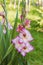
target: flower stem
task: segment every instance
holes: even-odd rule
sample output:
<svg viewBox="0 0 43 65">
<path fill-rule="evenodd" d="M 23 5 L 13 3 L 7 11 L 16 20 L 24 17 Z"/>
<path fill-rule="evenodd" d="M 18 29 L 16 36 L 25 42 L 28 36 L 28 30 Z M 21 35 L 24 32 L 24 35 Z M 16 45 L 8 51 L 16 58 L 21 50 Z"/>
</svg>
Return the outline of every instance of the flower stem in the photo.
<svg viewBox="0 0 43 65">
<path fill-rule="evenodd" d="M 4 4 L 3 8 L 5 13 L 5 18 L 7 27 L 8 29 L 8 22 L 7 15 L 6 4 L 6 0 L 3 0 L 3 4 Z"/>
<path fill-rule="evenodd" d="M 26 4 L 25 6 L 26 2 L 27 1 L 22 0 L 22 9 L 23 21 L 25 20 L 26 12 Z"/>
</svg>

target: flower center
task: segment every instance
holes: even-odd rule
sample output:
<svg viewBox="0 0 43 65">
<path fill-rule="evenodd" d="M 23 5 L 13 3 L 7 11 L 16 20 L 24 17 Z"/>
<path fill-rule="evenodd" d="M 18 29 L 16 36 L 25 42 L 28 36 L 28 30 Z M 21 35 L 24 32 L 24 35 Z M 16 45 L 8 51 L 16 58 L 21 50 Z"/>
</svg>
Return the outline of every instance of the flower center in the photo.
<svg viewBox="0 0 43 65">
<path fill-rule="evenodd" d="M 19 44 L 22 44 L 24 42 L 18 41 Z"/>
<path fill-rule="evenodd" d="M 27 47 L 23 47 L 24 51 L 26 48 Z"/>
<path fill-rule="evenodd" d="M 26 37 L 26 34 L 23 34 L 24 37 Z"/>
</svg>

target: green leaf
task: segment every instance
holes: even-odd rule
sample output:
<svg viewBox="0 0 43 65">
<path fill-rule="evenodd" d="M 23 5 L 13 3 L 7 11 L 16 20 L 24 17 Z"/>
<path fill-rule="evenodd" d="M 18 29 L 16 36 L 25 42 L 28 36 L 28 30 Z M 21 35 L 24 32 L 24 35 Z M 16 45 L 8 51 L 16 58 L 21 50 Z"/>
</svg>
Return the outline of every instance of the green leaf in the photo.
<svg viewBox="0 0 43 65">
<path fill-rule="evenodd" d="M 12 39 L 14 36 L 15 38 L 17 34 L 16 30 L 18 21 L 18 8 L 17 11 L 15 21 L 12 33 Z M 14 59 L 16 54 L 15 53 L 15 49 L 13 49 L 11 59 L 8 64 L 8 65 L 12 63 Z"/>
<path fill-rule="evenodd" d="M 0 62 L 1 62 L 5 52 L 4 50 L 5 50 L 4 40 L 3 33 L 3 29 L 1 28 L 3 28 L 0 22 Z"/>
<path fill-rule="evenodd" d="M 15 21 L 12 33 L 12 38 L 13 38 L 17 35 L 16 32 L 17 34 L 16 30 L 18 21 L 18 8 L 17 11 Z"/>
<path fill-rule="evenodd" d="M 11 65 L 15 58 L 16 53 L 15 55 L 15 48 L 12 52 L 12 55 L 10 60 L 8 64 L 9 65 Z"/>
<path fill-rule="evenodd" d="M 27 59 L 27 65 L 30 65 L 29 61 Z"/>
<path fill-rule="evenodd" d="M 17 34 L 16 30 L 18 21 L 18 8 L 17 11 L 15 21 L 12 33 L 12 38 L 15 38 Z M 15 49 L 13 49 L 11 59 L 8 64 L 8 65 L 12 63 L 15 58 L 16 53 L 15 55 Z"/>
<path fill-rule="evenodd" d="M 8 49 L 3 59 L 5 59 L 13 49 L 13 45 L 11 44 Z"/>
<path fill-rule="evenodd" d="M 11 44 L 8 49 L 4 57 L 3 58 L 2 62 L 0 63 L 2 63 L 7 56 L 8 56 L 13 49 L 13 45 Z"/>
</svg>

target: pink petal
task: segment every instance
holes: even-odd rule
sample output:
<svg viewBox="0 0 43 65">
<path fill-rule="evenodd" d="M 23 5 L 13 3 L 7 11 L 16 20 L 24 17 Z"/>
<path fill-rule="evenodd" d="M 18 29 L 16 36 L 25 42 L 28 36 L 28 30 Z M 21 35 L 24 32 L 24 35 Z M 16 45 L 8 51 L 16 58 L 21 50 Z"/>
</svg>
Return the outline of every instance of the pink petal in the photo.
<svg viewBox="0 0 43 65">
<path fill-rule="evenodd" d="M 28 30 L 24 29 L 23 29 L 19 35 L 20 37 L 21 38 L 25 41 L 29 42 L 33 40 L 33 38 Z M 24 35 L 25 35 L 25 36 L 24 37 Z"/>
<path fill-rule="evenodd" d="M 25 52 L 21 52 L 21 55 L 24 56 L 27 54 Z"/>
<path fill-rule="evenodd" d="M 13 28 L 9 22 L 8 24 L 8 29 L 10 30 L 14 29 Z"/>
<path fill-rule="evenodd" d="M 33 50 L 34 49 L 33 46 L 28 43 L 27 45 L 26 43 L 27 48 L 28 48 L 26 52 L 29 52 Z"/>
<path fill-rule="evenodd" d="M 19 38 L 19 36 L 15 37 L 17 38 L 12 39 L 12 43 L 15 44 Z"/>
<path fill-rule="evenodd" d="M 3 32 L 5 35 L 6 33 L 6 29 L 4 27 Z"/>
<path fill-rule="evenodd" d="M 2 18 L 1 24 L 3 25 L 5 21 L 5 18 Z"/>
</svg>

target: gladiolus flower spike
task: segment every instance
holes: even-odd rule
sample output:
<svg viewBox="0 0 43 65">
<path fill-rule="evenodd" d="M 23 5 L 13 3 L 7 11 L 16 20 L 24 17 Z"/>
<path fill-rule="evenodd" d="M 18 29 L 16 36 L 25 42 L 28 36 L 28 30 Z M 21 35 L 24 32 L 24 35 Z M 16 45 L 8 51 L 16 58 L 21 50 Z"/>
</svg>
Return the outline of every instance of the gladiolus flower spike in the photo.
<svg viewBox="0 0 43 65">
<path fill-rule="evenodd" d="M 34 48 L 31 44 L 30 46 L 30 42 L 34 39 L 33 38 L 29 31 L 27 30 L 26 29 L 23 25 L 19 25 L 17 28 L 17 32 L 19 32 L 19 34 L 16 38 L 12 39 L 12 42 L 17 50 L 22 56 L 26 56 L 26 54 L 34 49 Z M 27 18 L 26 21 L 22 24 L 29 26 L 30 24 L 30 22 Z"/>
</svg>

